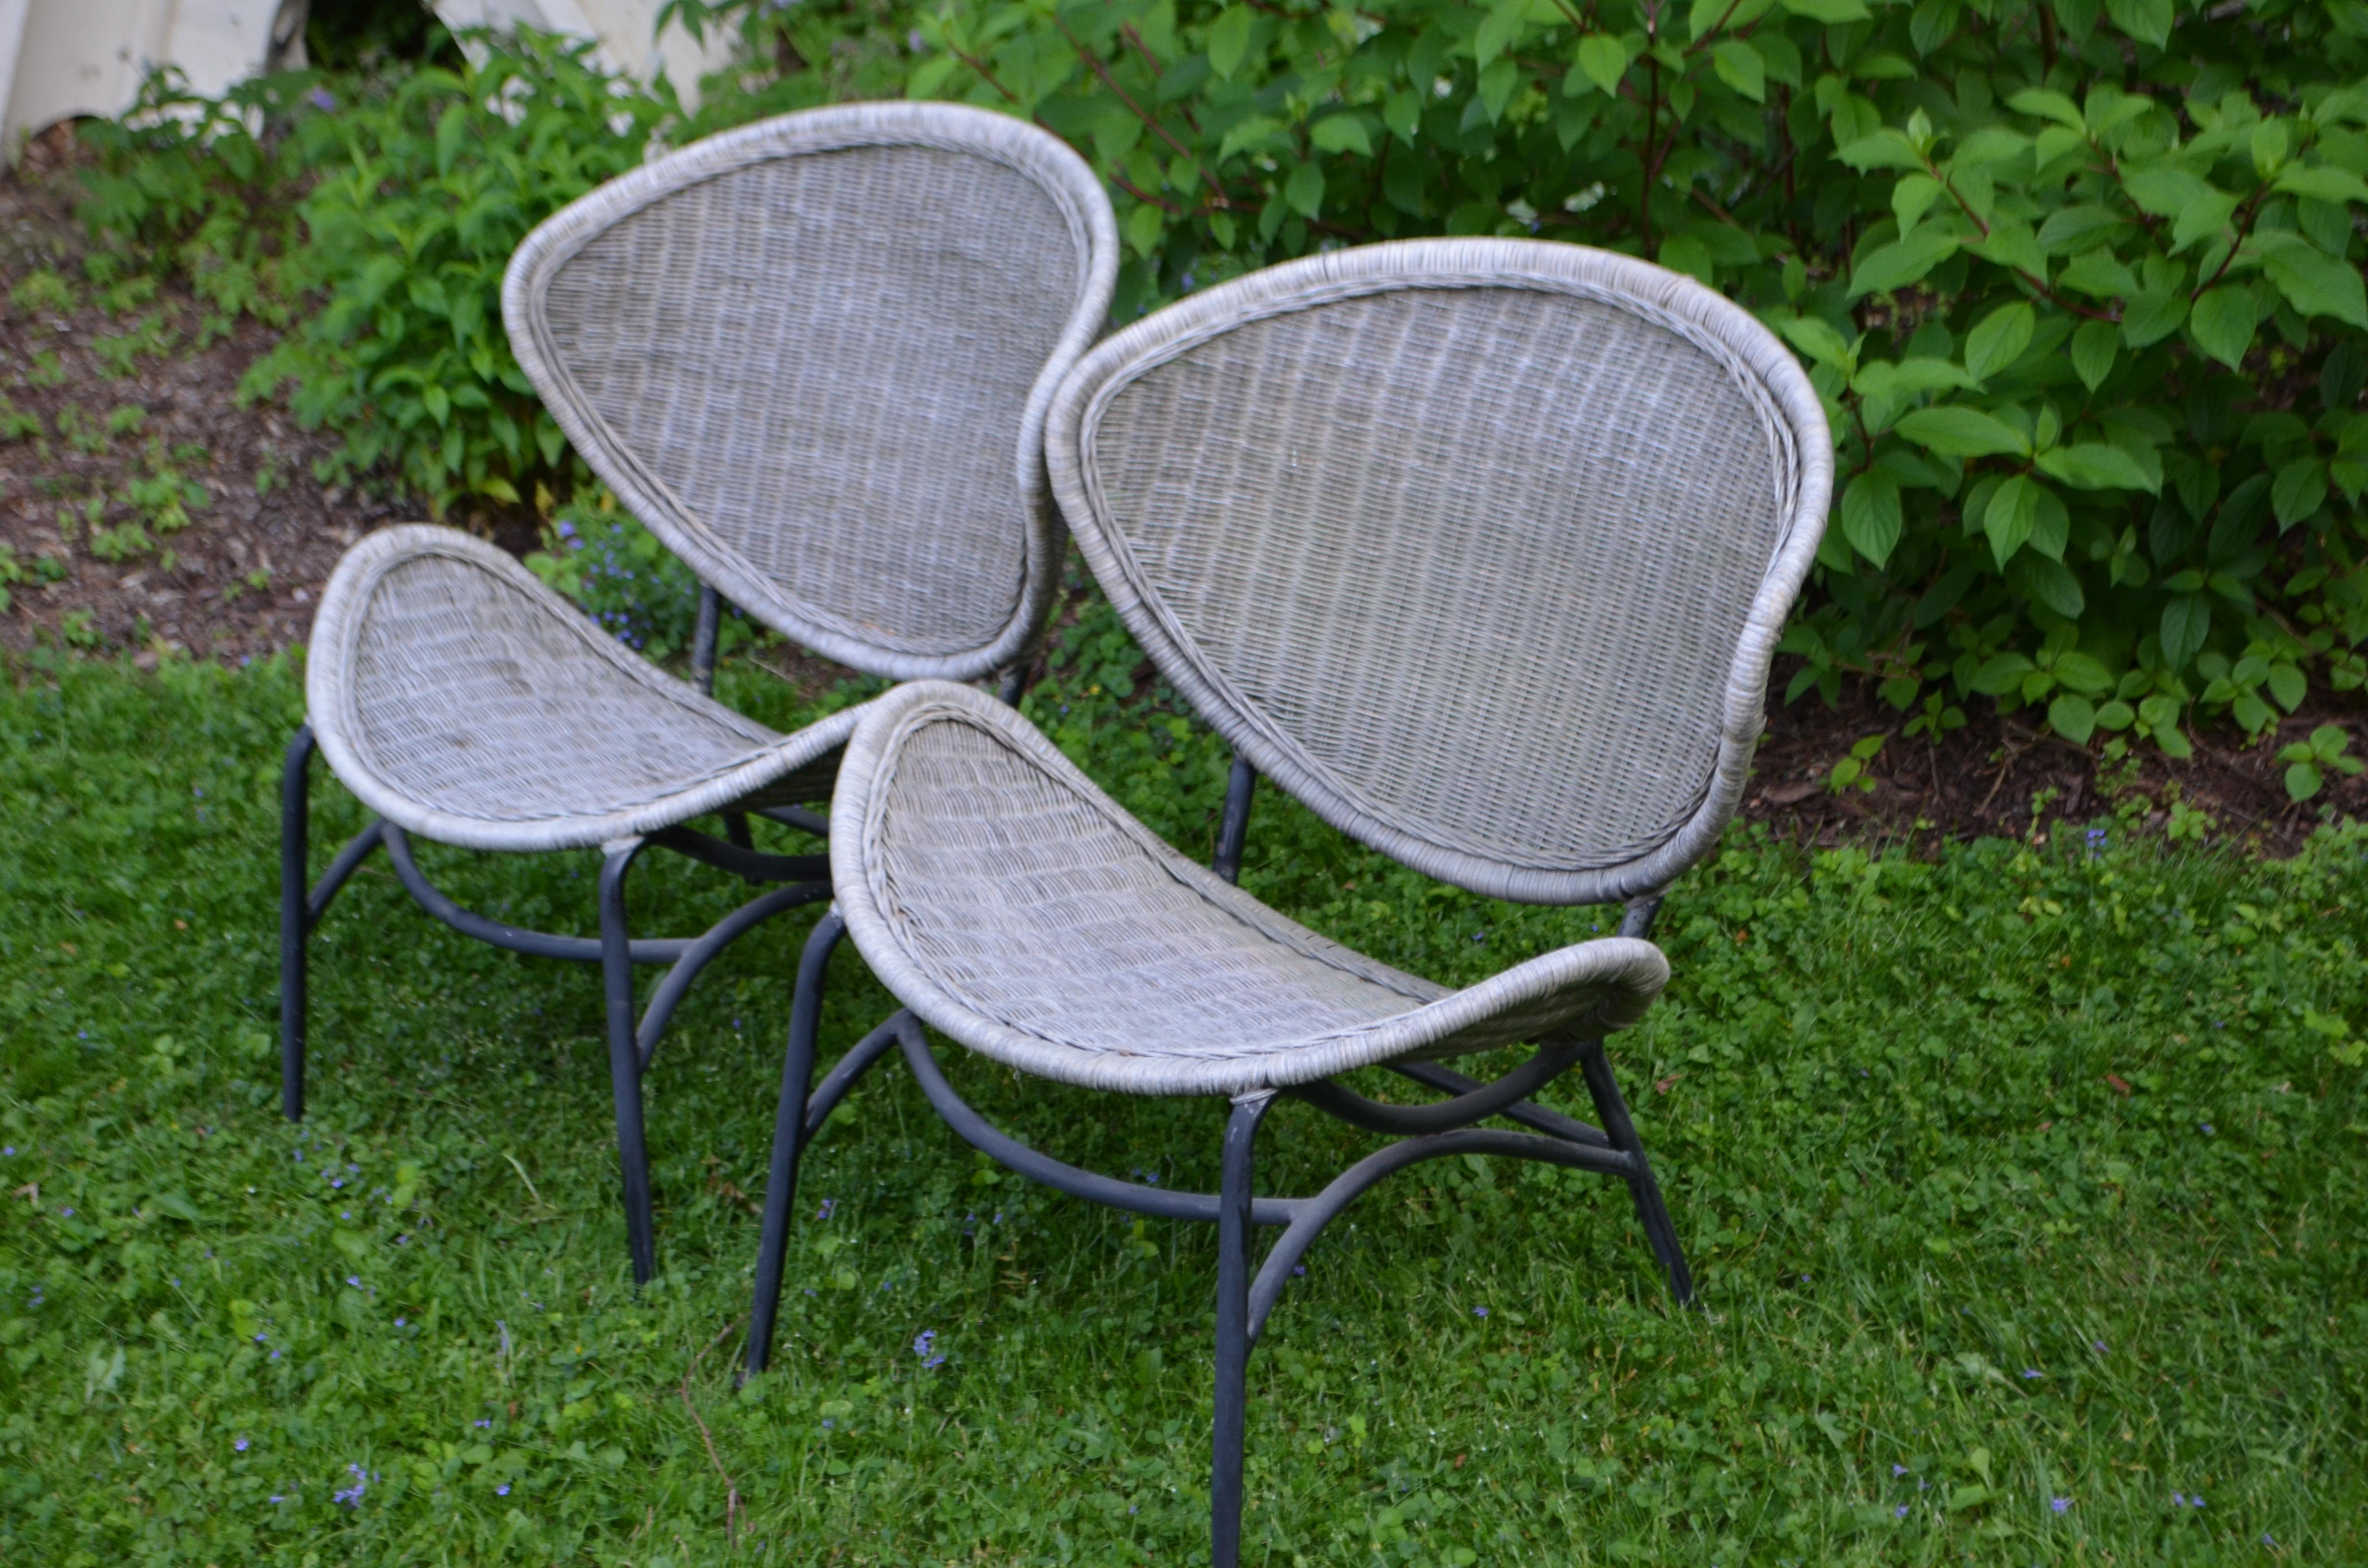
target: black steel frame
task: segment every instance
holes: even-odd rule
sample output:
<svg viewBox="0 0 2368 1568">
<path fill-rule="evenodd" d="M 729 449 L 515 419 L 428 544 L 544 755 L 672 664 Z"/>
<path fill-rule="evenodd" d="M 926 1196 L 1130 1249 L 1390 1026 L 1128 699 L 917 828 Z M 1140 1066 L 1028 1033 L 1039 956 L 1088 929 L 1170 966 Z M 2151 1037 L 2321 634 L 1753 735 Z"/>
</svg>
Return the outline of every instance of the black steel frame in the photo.
<svg viewBox="0 0 2368 1568">
<path fill-rule="evenodd" d="M 1600 1039 L 1548 1043 L 1520 1066 L 1486 1085 L 1432 1062 L 1395 1063 L 1392 1072 L 1452 1097 L 1413 1107 L 1379 1102 L 1326 1080 L 1281 1092 L 1353 1126 L 1396 1138 L 1307 1198 L 1256 1196 L 1256 1136 L 1279 1092 L 1257 1091 L 1235 1098 L 1223 1139 L 1219 1193 L 1188 1193 L 1116 1179 L 1059 1161 L 997 1130 L 958 1096 L 940 1070 L 918 1017 L 901 1011 L 858 1041 L 817 1085 L 812 1082 L 827 964 L 846 928 L 835 907 L 815 926 L 802 953 L 780 1092 L 742 1379 L 764 1372 L 770 1359 L 800 1159 L 857 1080 L 894 1048 L 900 1051 L 927 1099 L 955 1133 L 1004 1165 L 1068 1194 L 1145 1216 L 1216 1222 L 1219 1234 L 1212 1450 L 1212 1560 L 1216 1568 L 1238 1568 L 1248 1358 L 1295 1267 L 1326 1226 L 1386 1176 L 1423 1161 L 1469 1153 L 1535 1160 L 1622 1178 L 1674 1300 L 1682 1308 L 1696 1299 L 1690 1269 L 1665 1202 Z M 1233 767 L 1212 866 L 1230 881 L 1238 876 L 1257 773 L 1238 758 Z M 1534 1104 L 1531 1096 L 1576 1065 L 1603 1123 L 1600 1128 Z M 1629 903 L 1619 934 L 1648 937 L 1661 901 L 1656 893 Z M 1256 1226 L 1281 1228 L 1260 1261 L 1251 1238 Z M 1493 1116 L 1532 1130 L 1518 1133 L 1476 1126 Z"/>
<path fill-rule="evenodd" d="M 601 966 L 607 1040 L 631 1263 L 636 1285 L 645 1284 L 656 1271 L 653 1201 L 643 1119 L 643 1080 L 673 1015 L 698 974 L 737 937 L 784 911 L 829 897 L 827 856 L 775 856 L 753 849 L 746 813 L 726 813 L 727 841 L 677 826 L 606 845 L 598 883 L 598 937 L 562 936 L 507 925 L 464 908 L 434 885 L 416 865 L 406 833 L 392 822 L 375 820 L 340 850 L 322 877 L 308 888 L 310 764 L 317 744 L 309 725 L 299 728 L 286 753 L 281 795 L 280 1033 L 283 1113 L 292 1121 L 304 1117 L 310 939 L 339 890 L 373 851 L 383 847 L 401 884 L 426 912 L 466 936 L 521 954 Z M 757 884 L 779 884 L 735 909 L 701 935 L 685 938 L 632 938 L 625 899 L 626 878 L 643 847 L 667 849 Z M 701 593 L 693 665 L 700 690 L 711 688 L 720 600 L 709 588 Z M 799 808 L 762 808 L 758 813 L 818 837 L 826 836 L 827 819 Z M 637 964 L 667 967 L 636 1019 L 633 966 Z"/>
</svg>

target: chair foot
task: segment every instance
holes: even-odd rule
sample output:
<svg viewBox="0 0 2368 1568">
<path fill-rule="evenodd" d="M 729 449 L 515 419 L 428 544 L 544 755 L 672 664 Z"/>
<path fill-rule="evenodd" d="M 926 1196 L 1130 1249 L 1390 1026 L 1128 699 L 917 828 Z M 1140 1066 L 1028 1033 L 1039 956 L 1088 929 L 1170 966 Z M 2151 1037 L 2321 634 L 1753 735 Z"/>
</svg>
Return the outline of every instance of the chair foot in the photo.
<svg viewBox="0 0 2368 1568">
<path fill-rule="evenodd" d="M 624 896 L 624 881 L 644 841 L 635 837 L 607 847 L 598 881 L 598 907 L 609 1053 L 632 1268 L 636 1287 L 646 1284 L 655 1274 L 652 1190 L 645 1139 L 631 945 Z"/>
<path fill-rule="evenodd" d="M 1590 1042 L 1582 1052 L 1579 1064 L 1605 1132 L 1614 1148 L 1629 1156 L 1634 1169 L 1626 1178 L 1637 1215 L 1667 1280 L 1675 1303 L 1681 1308 L 1694 1303 L 1695 1293 L 1691 1273 L 1668 1211 L 1601 1042 Z"/>
<path fill-rule="evenodd" d="M 1250 1346 L 1249 1326 L 1256 1135 L 1274 1096 L 1270 1091 L 1246 1096 L 1235 1101 L 1224 1136 L 1221 1169 L 1212 1477 L 1212 1561 L 1216 1568 L 1235 1568 L 1239 1562 L 1246 1434 L 1247 1367 Z"/>
<path fill-rule="evenodd" d="M 770 1159 L 753 1298 L 741 1382 L 766 1370 L 775 1329 L 799 1165 L 806 1138 L 806 1122 L 828 959 L 845 932 L 844 923 L 835 907 L 822 916 L 804 945 L 799 967 Z"/>
<path fill-rule="evenodd" d="M 310 725 L 300 725 L 287 749 L 283 769 L 281 802 L 279 1034 L 283 1115 L 293 1122 L 304 1116 L 309 938 L 313 923 L 309 907 L 309 771 L 315 743 Z"/>
</svg>

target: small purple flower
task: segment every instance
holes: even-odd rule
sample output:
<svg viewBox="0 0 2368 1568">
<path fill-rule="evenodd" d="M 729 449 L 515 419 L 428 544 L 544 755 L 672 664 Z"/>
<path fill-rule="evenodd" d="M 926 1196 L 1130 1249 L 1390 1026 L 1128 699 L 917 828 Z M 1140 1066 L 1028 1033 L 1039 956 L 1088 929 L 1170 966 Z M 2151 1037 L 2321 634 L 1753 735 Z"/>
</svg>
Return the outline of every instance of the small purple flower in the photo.
<svg viewBox="0 0 2368 1568">
<path fill-rule="evenodd" d="M 913 1349 L 917 1356 L 928 1357 L 932 1353 L 935 1340 L 937 1336 L 935 1329 L 928 1329 L 921 1332 L 913 1342 Z"/>
<path fill-rule="evenodd" d="M 2054 1513 L 2060 1516 L 2067 1512 L 2072 1505 L 2072 1498 L 2059 1496 L 2051 1499 L 2051 1508 Z"/>
<path fill-rule="evenodd" d="M 835 1428 L 835 1419 L 825 1417 L 822 1422 L 822 1426 L 825 1430 L 829 1430 Z"/>
<path fill-rule="evenodd" d="M 1895 1478 L 1902 1477 L 1908 1473 L 1906 1466 L 1895 1462 L 1892 1468 L 1892 1472 Z"/>
<path fill-rule="evenodd" d="M 74 1208 L 69 1207 L 63 1207 L 60 1211 L 63 1217 L 72 1217 L 75 1211 Z"/>
<path fill-rule="evenodd" d="M 822 1202 L 817 1211 L 816 1217 L 818 1221 L 827 1221 L 832 1218 L 836 1205 L 835 1198 L 825 1198 Z"/>
<path fill-rule="evenodd" d="M 349 1286 L 358 1289 L 361 1288 L 361 1282 L 357 1275 L 348 1275 L 345 1280 Z"/>
<path fill-rule="evenodd" d="M 1489 1315 L 1489 1309 L 1485 1306 L 1474 1307 L 1474 1312 L 1475 1316 L 1484 1319 Z"/>
<path fill-rule="evenodd" d="M 495 1489 L 495 1494 L 499 1496 L 507 1496 L 512 1489 L 509 1483 L 505 1483 L 498 1485 Z"/>
<path fill-rule="evenodd" d="M 1294 1278 L 1305 1277 L 1307 1271 L 1305 1264 L 1293 1265 L 1292 1273 Z"/>
<path fill-rule="evenodd" d="M 2199 1494 L 2190 1497 L 2190 1506 L 2199 1510 L 2205 1507 L 2205 1500 Z"/>
<path fill-rule="evenodd" d="M 273 1505 L 282 1504 L 289 1499 L 283 1494 L 270 1494 L 269 1501 Z"/>
<path fill-rule="evenodd" d="M 2182 1506 L 2186 1505 L 2187 1499 L 2181 1492 L 2174 1491 L 2171 1495 L 2174 1506 Z"/>
<path fill-rule="evenodd" d="M 14 1145 L 9 1145 L 0 1149 L 0 1155 L 6 1155 L 12 1156 L 16 1154 L 17 1151 Z"/>
<path fill-rule="evenodd" d="M 2107 1343 L 2101 1340 L 2092 1341 L 2093 1348 L 2100 1354 L 2109 1353 L 2109 1348 Z"/>
<path fill-rule="evenodd" d="M 345 1185 L 343 1177 L 336 1177 L 331 1179 L 331 1185 L 334 1189 L 341 1188 Z"/>
<path fill-rule="evenodd" d="M 2271 1534 L 2265 1531 L 2261 1537 L 2261 1543 L 2265 1546 L 2275 1548 L 2277 1544 Z"/>
<path fill-rule="evenodd" d="M 2026 1380 L 2038 1380 L 2044 1375 L 2040 1370 L 2032 1369 L 2025 1369 L 2021 1375 Z"/>
<path fill-rule="evenodd" d="M 244 1437 L 240 1437 L 233 1441 L 233 1449 L 237 1452 L 245 1452 L 249 1447 L 249 1439 Z"/>
<path fill-rule="evenodd" d="M 323 112 L 335 111 L 336 100 L 333 95 L 324 88 L 317 86 L 307 95 L 307 101 Z"/>
<path fill-rule="evenodd" d="M 268 1359 L 274 1361 L 281 1359 L 281 1350 L 275 1348 L 270 1351 Z"/>
<path fill-rule="evenodd" d="M 253 1338 L 256 1343 L 266 1343 L 268 1336 L 265 1332 L 258 1332 L 254 1335 Z"/>
<path fill-rule="evenodd" d="M 398 1316 L 394 1321 L 394 1326 L 401 1328 L 406 1325 L 406 1318 Z"/>
<path fill-rule="evenodd" d="M 1905 1519 L 1910 1512 L 1909 1505 L 1902 1504 L 1896 1508 L 1896 1517 Z"/>
<path fill-rule="evenodd" d="M 922 1363 L 924 1369 L 935 1369 L 943 1364 L 946 1358 L 943 1355 L 935 1355 L 928 1358 Z"/>
<path fill-rule="evenodd" d="M 480 1429 L 489 1429 L 492 1424 L 489 1418 L 481 1418 L 472 1423 L 473 1426 Z"/>
<path fill-rule="evenodd" d="M 2206 1123 L 2199 1124 L 2201 1131 L 2206 1135 L 2212 1135 L 2215 1132 L 2213 1124 Z"/>
<path fill-rule="evenodd" d="M 340 1218 L 343 1220 L 350 1220 L 351 1216 L 349 1210 L 340 1210 Z"/>
</svg>

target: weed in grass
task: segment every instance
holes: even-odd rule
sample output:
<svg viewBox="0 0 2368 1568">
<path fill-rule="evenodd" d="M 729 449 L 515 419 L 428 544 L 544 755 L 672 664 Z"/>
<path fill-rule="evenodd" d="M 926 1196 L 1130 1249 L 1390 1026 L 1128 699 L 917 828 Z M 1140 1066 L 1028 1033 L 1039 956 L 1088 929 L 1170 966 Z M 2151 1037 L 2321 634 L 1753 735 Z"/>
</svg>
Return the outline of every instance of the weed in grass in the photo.
<svg viewBox="0 0 2368 1568">
<path fill-rule="evenodd" d="M 63 384 L 68 375 L 61 357 L 55 349 L 38 349 L 31 356 L 32 366 L 24 378 L 29 385 L 36 388 L 52 388 Z"/>
<path fill-rule="evenodd" d="M 0 394 L 0 440 L 15 441 L 40 438 L 45 431 L 38 412 L 17 408 L 5 394 Z"/>
<path fill-rule="evenodd" d="M 68 312 L 75 309 L 76 300 L 72 285 L 52 268 L 35 268 L 9 290 L 9 303 L 18 311 L 29 314 L 45 311 L 58 313 Z"/>
<path fill-rule="evenodd" d="M 808 1156 L 775 1371 L 735 1393 L 728 1371 L 745 1307 L 799 922 L 758 931 L 701 978 L 649 1077 L 663 1275 L 638 1296 L 626 1282 L 597 990 L 585 971 L 489 950 L 426 920 L 376 861 L 344 893 L 316 938 L 312 1116 L 279 1119 L 273 1028 L 277 758 L 302 708 L 295 671 L 51 662 L 0 692 L 0 1561 L 283 1563 L 1190 1562 L 1202 1551 L 1212 1235 L 1053 1196 L 975 1159 L 890 1063 L 861 1085 Z M 1452 1160 L 1394 1176 L 1326 1236 L 1252 1359 L 1247 1557 L 1277 1564 L 2339 1562 L 2367 1559 L 2368 1105 L 2360 1057 L 2368 835 L 2331 828 L 2285 864 L 2136 842 L 2112 827 L 1955 846 L 1933 860 L 1860 847 L 1808 855 L 1743 830 L 1672 892 L 1660 928 L 1676 975 L 1667 999 L 1613 1049 L 1701 1280 L 1705 1311 L 1671 1313 L 1618 1187 L 1546 1167 Z M 1452 984 L 1605 926 L 1609 912 L 1517 908 L 1440 889 L 1344 841 L 1271 792 L 1259 799 L 1244 883 L 1335 937 Z M 1205 853 L 1227 760 L 1205 730 L 1112 698 L 1136 660 L 1093 622 L 1029 710 L 1158 833 Z M 949 1051 L 959 1088 L 1028 1142 L 1100 1169 L 1212 1187 L 1222 1106 L 1099 1097 L 1033 1083 Z M 595 857 L 480 858 L 423 846 L 427 869 L 472 906 L 517 924 L 588 928 Z M 1372 1142 L 1286 1105 L 1263 1142 L 1270 1190 L 1307 1190 Z M 650 932 L 699 927 L 735 900 L 722 878 L 661 862 L 635 875 L 636 916 Z M 825 1005 L 825 1048 L 844 1048 L 891 1006 L 844 949 Z M 798 722 L 780 690 L 725 669 L 721 693 L 778 728 Z M 313 832 L 322 858 L 364 814 L 324 783 Z"/>
<path fill-rule="evenodd" d="M 90 456 L 101 454 L 108 449 L 109 436 L 106 426 L 77 405 L 69 403 L 60 408 L 55 417 L 55 426 L 59 435 L 73 450 Z"/>
</svg>

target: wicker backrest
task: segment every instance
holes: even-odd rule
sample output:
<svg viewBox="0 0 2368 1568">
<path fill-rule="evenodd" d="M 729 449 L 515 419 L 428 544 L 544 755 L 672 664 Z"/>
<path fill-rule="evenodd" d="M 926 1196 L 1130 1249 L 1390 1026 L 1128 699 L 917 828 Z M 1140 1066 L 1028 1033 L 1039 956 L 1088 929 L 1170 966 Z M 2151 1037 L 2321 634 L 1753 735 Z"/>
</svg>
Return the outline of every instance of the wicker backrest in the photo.
<svg viewBox="0 0 2368 1568">
<path fill-rule="evenodd" d="M 1831 448 L 1817 398 L 1795 361 L 1757 321 L 1711 290 L 1656 267 L 1574 245 L 1531 240 L 1405 242 L 1320 255 L 1213 288 L 1127 327 L 1082 360 L 1060 391 L 1048 436 L 1048 463 L 1062 509 L 1103 587 L 1161 671 L 1247 759 L 1338 827 L 1422 871 L 1476 892 L 1529 902 L 1583 903 L 1661 887 L 1713 844 L 1738 799 L 1759 731 L 1772 647 L 1820 540 L 1831 485 Z"/>
<path fill-rule="evenodd" d="M 1042 481 L 1042 418 L 1061 377 L 1104 324 L 1118 261 L 1114 221 L 1098 179 L 1058 139 L 1016 119 L 951 104 L 850 105 L 785 116 L 704 140 L 609 182 L 538 226 L 511 259 L 502 300 L 513 350 L 566 437 L 625 505 L 711 585 L 785 635 L 845 665 L 895 677 L 975 678 L 1010 663 L 1026 650 L 1052 603 L 1063 540 Z"/>
</svg>

